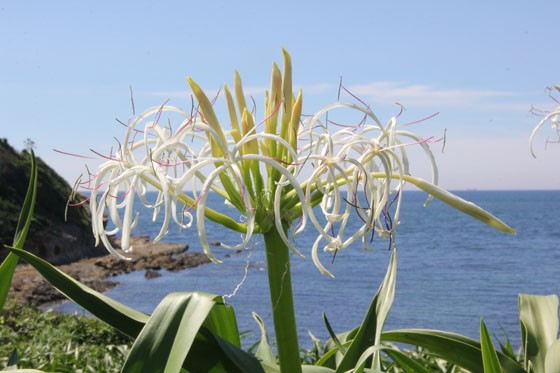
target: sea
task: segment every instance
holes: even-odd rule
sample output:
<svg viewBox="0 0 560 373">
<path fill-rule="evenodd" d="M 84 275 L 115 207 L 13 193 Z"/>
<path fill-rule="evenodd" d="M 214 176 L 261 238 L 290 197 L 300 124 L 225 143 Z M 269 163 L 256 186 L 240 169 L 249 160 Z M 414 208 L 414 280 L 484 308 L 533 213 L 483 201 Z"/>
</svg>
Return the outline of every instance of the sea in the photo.
<svg viewBox="0 0 560 373">
<path fill-rule="evenodd" d="M 518 294 L 560 294 L 560 191 L 460 191 L 454 193 L 486 209 L 517 230 L 515 235 L 499 232 L 437 200 L 424 207 L 427 194 L 417 191 L 404 191 L 396 243 L 397 251 L 397 274 L 395 299 L 384 329 L 427 328 L 454 332 L 478 339 L 481 317 L 485 322 L 491 335 L 502 342 L 508 337 L 515 349 L 521 347 L 518 311 Z M 329 337 L 323 319 L 323 312 L 336 333 L 350 330 L 360 324 L 384 276 L 392 250 L 387 240 L 374 238 L 372 251 L 364 251 L 359 244 L 334 254 L 322 255 L 322 262 L 336 277 L 330 278 L 320 274 L 312 262 L 310 250 L 316 234 L 310 229 L 296 239 L 296 245 L 306 258 L 292 255 L 292 280 L 300 347 L 312 347 L 312 336 L 324 341 Z M 221 295 L 234 307 L 240 331 L 244 333 L 243 344 L 247 346 L 259 340 L 260 332 L 251 315 L 255 311 L 264 321 L 270 337 L 274 333 L 268 289 L 264 246 L 261 237 L 255 236 L 247 249 L 241 252 L 231 252 L 221 247 L 213 247 L 213 251 L 224 263 L 210 264 L 174 273 L 161 270 L 161 277 L 148 280 L 142 271 L 111 278 L 120 284 L 106 293 L 111 298 L 149 314 L 165 296 L 172 292 L 200 291 Z M 181 230 L 172 226 L 164 241 L 189 245 L 189 252 L 201 252 L 196 229 Z M 233 244 L 240 242 L 240 235 L 207 221 L 208 240 Z M 155 237 L 161 227 L 152 221 L 151 212 L 139 209 L 139 225 L 132 234 Z M 216 209 L 231 212 L 215 194 L 209 194 L 209 205 Z M 56 307 L 60 311 L 71 312 L 81 311 L 78 306 L 68 302 Z"/>
</svg>

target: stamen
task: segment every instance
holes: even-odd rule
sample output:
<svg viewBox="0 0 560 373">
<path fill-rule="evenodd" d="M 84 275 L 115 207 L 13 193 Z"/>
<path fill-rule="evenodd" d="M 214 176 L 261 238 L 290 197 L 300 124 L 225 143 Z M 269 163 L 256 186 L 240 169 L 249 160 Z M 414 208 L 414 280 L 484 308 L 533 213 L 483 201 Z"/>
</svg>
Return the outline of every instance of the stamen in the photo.
<svg viewBox="0 0 560 373">
<path fill-rule="evenodd" d="M 122 162 L 122 160 L 117 159 L 112 156 L 113 155 L 107 156 L 106 156 L 98 152 L 93 149 L 90 149 L 91 152 L 101 157 L 110 161 Z"/>
<path fill-rule="evenodd" d="M 441 113 L 439 112 L 437 112 L 427 117 L 411 122 L 406 123 L 399 125 L 399 127 L 403 127 L 415 124 L 424 122 L 429 120 L 435 117 Z"/>
<path fill-rule="evenodd" d="M 63 151 L 57 149 L 53 149 L 53 151 L 54 151 L 61 154 L 86 159 L 96 160 L 98 158 L 90 157 L 73 153 L 71 153 Z"/>
</svg>

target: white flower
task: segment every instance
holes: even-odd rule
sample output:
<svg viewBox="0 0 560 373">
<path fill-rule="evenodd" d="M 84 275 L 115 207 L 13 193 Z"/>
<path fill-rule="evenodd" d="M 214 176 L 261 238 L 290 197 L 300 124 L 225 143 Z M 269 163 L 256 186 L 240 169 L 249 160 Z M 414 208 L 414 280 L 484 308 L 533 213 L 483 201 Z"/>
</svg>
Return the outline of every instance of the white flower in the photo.
<svg viewBox="0 0 560 373">
<path fill-rule="evenodd" d="M 312 260 L 322 273 L 332 275 L 320 262 L 318 249 L 335 254 L 358 241 L 364 249 L 370 249 L 374 234 L 389 239 L 392 244 L 398 226 L 403 184 L 409 181 L 457 208 L 503 229 L 511 229 L 483 210 L 437 188 L 437 168 L 427 141 L 412 133 L 398 129 L 396 118 L 391 118 L 384 126 L 368 107 L 350 103 L 337 103 L 326 107 L 301 123 L 302 98 L 300 93 L 295 99 L 291 91 L 291 67 L 289 57 L 286 53 L 284 77 L 274 64 L 270 91 L 266 94 L 264 119 L 259 123 L 247 108 L 239 76 L 235 80 L 236 107 L 233 97 L 225 86 L 231 130 L 226 133 L 214 112 L 210 101 L 194 81 L 188 79 L 199 106 L 190 113 L 169 105 L 148 109 L 130 121 L 117 153 L 100 166 L 91 183 L 91 208 L 94 236 L 112 253 L 124 258 L 112 247 L 109 236 L 121 231 L 123 252 L 130 252 L 130 235 L 139 220 L 134 205 L 136 195 L 144 206 L 153 210 L 153 219 L 163 213 L 163 222 L 155 241 L 165 236 L 172 221 L 181 228 L 189 228 L 195 222 L 202 247 L 209 258 L 215 261 L 206 237 L 205 217 L 243 234 L 242 242 L 234 245 L 223 243 L 223 247 L 237 250 L 245 247 L 254 233 L 266 233 L 275 228 L 288 248 L 302 256 L 294 244 L 294 237 L 312 228 L 318 235 L 311 250 Z M 431 163 L 433 171 L 431 183 L 411 176 L 407 146 L 421 146 Z M 221 196 L 226 204 L 239 210 L 244 219 L 239 221 L 213 210 L 206 202 L 211 190 Z M 343 110 L 365 116 L 358 125 L 340 126 L 329 122 L 328 115 Z M 149 201 L 147 193 L 151 186 L 158 190 L 155 200 Z M 359 219 L 361 223 L 357 229 L 349 229 L 349 219 Z M 107 214 L 112 229 L 107 229 L 103 220 Z"/>
<path fill-rule="evenodd" d="M 533 130 L 530 136 L 529 142 L 530 146 L 530 151 L 532 155 L 536 158 L 533 148 L 533 144 L 537 133 L 541 128 L 544 124 L 550 121 L 551 127 L 556 133 L 557 136 L 560 140 L 560 129 L 558 125 L 559 124 L 560 110 L 560 105 L 556 109 L 546 114 L 537 125 Z"/>
</svg>

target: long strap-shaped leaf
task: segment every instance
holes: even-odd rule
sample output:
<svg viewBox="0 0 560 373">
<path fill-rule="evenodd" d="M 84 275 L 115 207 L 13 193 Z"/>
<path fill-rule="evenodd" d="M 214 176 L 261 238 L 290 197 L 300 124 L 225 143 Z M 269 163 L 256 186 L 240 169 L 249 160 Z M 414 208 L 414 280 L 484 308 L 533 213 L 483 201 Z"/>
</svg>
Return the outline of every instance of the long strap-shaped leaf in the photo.
<svg viewBox="0 0 560 373">
<path fill-rule="evenodd" d="M 253 319 L 257 322 L 261 333 L 261 338 L 258 344 L 257 352 L 255 354 L 259 359 L 267 363 L 276 364 L 276 357 L 275 357 L 271 346 L 269 345 L 266 331 L 264 323 L 260 316 L 254 312 L 252 314 Z"/>
<path fill-rule="evenodd" d="M 374 297 L 370 305 L 367 313 L 356 335 L 340 363 L 337 367 L 336 372 L 345 372 L 354 368 L 363 352 L 370 347 L 379 344 L 381 339 L 381 332 L 394 298 L 396 275 L 396 249 L 394 249 L 390 259 L 386 275 L 378 291 Z M 379 353 L 377 350 L 374 357 L 374 369 L 379 369 Z"/>
<path fill-rule="evenodd" d="M 481 347 L 479 342 L 473 339 L 458 334 L 435 330 L 411 329 L 401 329 L 382 333 L 382 340 L 387 341 L 404 343 L 422 347 L 450 362 L 454 363 L 468 370 L 475 372 L 484 372 Z M 504 371 L 515 373 L 524 373 L 525 371 L 520 363 L 497 351 L 498 358 Z"/>
<path fill-rule="evenodd" d="M 546 354 L 545 363 L 545 372 L 560 372 L 560 339 L 558 339 L 549 347 Z"/>
<path fill-rule="evenodd" d="M 226 354 L 232 352 L 238 357 L 237 361 L 228 359 L 216 360 L 216 352 L 208 354 L 189 354 L 202 327 L 211 314 L 215 307 L 219 313 L 219 308 L 226 307 L 219 296 L 196 292 L 194 293 L 172 293 L 165 297 L 155 310 L 136 340 L 132 348 L 122 371 L 127 372 L 180 372 L 184 365 L 201 369 L 201 365 L 207 364 L 204 371 L 243 372 L 257 372 L 262 371 L 260 364 L 254 357 L 246 353 L 242 355 L 233 351 L 241 349 L 223 340 L 216 339 Z M 211 334 L 206 333 L 205 338 L 211 338 Z M 227 324 L 233 320 L 224 320 Z"/>
<path fill-rule="evenodd" d="M 31 161 L 31 167 L 30 178 L 26 195 L 20 214 L 12 246 L 22 249 L 27 236 L 33 213 L 35 203 L 37 186 L 37 168 L 33 151 L 33 150 L 30 151 Z M 12 280 L 15 269 L 19 258 L 10 252 L 0 266 L 0 310 L 3 308 Z"/>
<path fill-rule="evenodd" d="M 498 358 L 498 356 L 484 321 L 481 318 L 480 329 L 480 336 L 482 359 L 485 373 L 502 373 L 502 368 Z"/>
<path fill-rule="evenodd" d="M 18 256 L 34 267 L 41 275 L 63 294 L 87 310 L 100 319 L 124 333 L 132 337 L 136 337 L 140 332 L 144 325 L 148 321 L 149 316 L 126 306 L 100 293 L 77 281 L 42 259 L 24 250 L 11 247 L 7 247 L 12 253 Z"/>
<path fill-rule="evenodd" d="M 537 295 L 519 294 L 519 315 L 526 362 L 531 361 L 536 372 L 543 372 L 548 348 L 557 340 L 559 329 L 559 320 L 558 316 L 559 300 L 557 295 Z"/>
<path fill-rule="evenodd" d="M 405 353 L 393 348 L 383 347 L 383 351 L 389 356 L 398 367 L 402 369 L 406 372 L 423 373 L 430 373 L 427 369 L 418 362 L 413 359 Z"/>
</svg>

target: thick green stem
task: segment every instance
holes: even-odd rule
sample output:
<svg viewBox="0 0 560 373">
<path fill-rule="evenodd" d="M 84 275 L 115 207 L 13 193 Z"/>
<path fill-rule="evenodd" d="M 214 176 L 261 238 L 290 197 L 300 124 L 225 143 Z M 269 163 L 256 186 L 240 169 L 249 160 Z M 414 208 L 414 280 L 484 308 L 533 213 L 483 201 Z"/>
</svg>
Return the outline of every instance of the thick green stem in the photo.
<svg viewBox="0 0 560 373">
<path fill-rule="evenodd" d="M 278 355 L 281 372 L 289 373 L 293 373 L 301 372 L 301 366 L 299 354 L 299 349 L 291 283 L 290 258 L 289 251 L 275 227 L 263 235 L 266 249 L 267 265 L 272 309 Z"/>
</svg>

